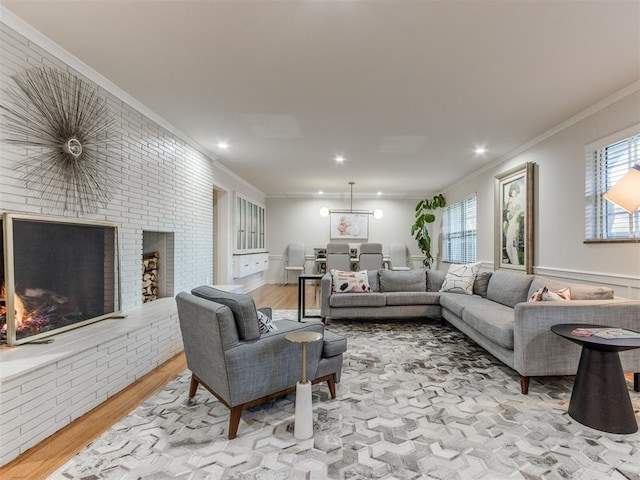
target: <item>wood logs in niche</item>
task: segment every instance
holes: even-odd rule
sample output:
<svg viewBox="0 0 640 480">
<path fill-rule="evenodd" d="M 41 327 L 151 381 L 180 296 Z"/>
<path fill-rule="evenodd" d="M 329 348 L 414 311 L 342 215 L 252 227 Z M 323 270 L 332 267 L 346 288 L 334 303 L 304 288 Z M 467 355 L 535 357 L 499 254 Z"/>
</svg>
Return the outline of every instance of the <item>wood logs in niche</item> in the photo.
<svg viewBox="0 0 640 480">
<path fill-rule="evenodd" d="M 157 251 L 143 255 L 143 267 L 142 271 L 143 277 L 142 291 L 143 297 L 143 304 L 157 299 L 158 295 L 158 274 L 159 258 L 160 254 Z"/>
</svg>

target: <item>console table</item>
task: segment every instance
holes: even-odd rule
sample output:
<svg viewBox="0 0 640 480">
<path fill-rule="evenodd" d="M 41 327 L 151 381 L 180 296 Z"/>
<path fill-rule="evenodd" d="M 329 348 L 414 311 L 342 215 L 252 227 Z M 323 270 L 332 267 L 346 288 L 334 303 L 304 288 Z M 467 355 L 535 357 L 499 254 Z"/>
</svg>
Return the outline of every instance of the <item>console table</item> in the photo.
<svg viewBox="0 0 640 480">
<path fill-rule="evenodd" d="M 579 336 L 572 333 L 575 329 L 586 328 L 608 328 L 607 326 L 588 324 L 559 324 L 551 327 L 552 332 L 583 347 L 571 397 L 568 412 L 573 419 L 592 428 L 610 433 L 627 434 L 636 432 L 638 427 L 627 387 L 618 352 L 631 349 L 640 348 L 640 338 L 629 338 L 607 339 L 596 336 Z"/>
<path fill-rule="evenodd" d="M 321 315 L 306 315 L 305 310 L 305 285 L 306 281 L 312 280 L 318 282 L 322 279 L 323 275 L 321 274 L 301 274 L 298 278 L 298 321 L 301 322 L 303 318 L 321 318 Z"/>
</svg>

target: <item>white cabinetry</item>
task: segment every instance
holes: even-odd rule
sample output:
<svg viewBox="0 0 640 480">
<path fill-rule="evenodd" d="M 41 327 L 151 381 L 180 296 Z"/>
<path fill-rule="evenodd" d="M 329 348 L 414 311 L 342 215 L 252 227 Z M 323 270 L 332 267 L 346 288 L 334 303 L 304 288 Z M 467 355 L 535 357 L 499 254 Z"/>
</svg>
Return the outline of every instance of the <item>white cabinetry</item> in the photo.
<svg viewBox="0 0 640 480">
<path fill-rule="evenodd" d="M 269 263 L 268 252 L 264 252 L 260 253 L 240 254 L 233 255 L 233 278 L 240 278 L 264 271 L 268 269 Z"/>
<path fill-rule="evenodd" d="M 265 250 L 265 207 L 254 203 L 246 199 L 239 195 L 236 195 L 236 202 L 235 206 L 236 214 L 236 241 L 235 250 L 238 252 L 244 252 L 261 250 Z"/>
</svg>

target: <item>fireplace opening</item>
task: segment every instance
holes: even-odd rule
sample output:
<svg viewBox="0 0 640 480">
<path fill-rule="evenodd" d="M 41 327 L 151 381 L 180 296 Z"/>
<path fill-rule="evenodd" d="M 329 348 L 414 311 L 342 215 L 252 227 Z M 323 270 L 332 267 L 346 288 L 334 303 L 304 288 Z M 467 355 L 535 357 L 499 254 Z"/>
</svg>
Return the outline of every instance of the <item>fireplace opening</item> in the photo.
<svg viewBox="0 0 640 480">
<path fill-rule="evenodd" d="M 21 344 L 97 321 L 119 313 L 120 306 L 118 262 L 118 239 L 117 226 L 113 224 L 5 213 L 2 218 L 2 241 L 4 248 L 0 270 L 2 282 L 0 289 L 0 338 L 11 345 Z"/>
</svg>

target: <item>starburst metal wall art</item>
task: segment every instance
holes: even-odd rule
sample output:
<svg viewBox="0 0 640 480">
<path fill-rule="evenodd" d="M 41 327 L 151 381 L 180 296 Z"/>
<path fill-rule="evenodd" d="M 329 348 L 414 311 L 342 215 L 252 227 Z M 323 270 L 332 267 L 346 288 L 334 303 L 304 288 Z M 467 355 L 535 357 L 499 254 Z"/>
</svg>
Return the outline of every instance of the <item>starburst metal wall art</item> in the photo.
<svg viewBox="0 0 640 480">
<path fill-rule="evenodd" d="M 116 124 L 106 101 L 91 84 L 68 72 L 44 67 L 29 70 L 13 77 L 16 85 L 7 88 L 5 98 L 11 99 L 11 103 L 2 101 L 0 109 L 3 120 L 3 138 L 8 144 L 30 148 L 25 160 L 19 162 L 16 168 L 21 171 L 25 187 L 37 191 L 42 204 L 54 210 L 71 211 L 83 214 L 96 213 L 99 207 L 105 208 L 111 198 L 116 179 L 113 163 L 118 151 Z"/>
</svg>

